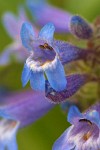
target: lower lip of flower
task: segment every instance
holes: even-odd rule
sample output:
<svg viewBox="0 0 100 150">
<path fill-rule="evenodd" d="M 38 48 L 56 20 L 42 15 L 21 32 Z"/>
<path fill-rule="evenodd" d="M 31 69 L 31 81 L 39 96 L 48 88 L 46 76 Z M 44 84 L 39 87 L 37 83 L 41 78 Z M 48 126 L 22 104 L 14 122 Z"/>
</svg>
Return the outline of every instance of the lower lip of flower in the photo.
<svg viewBox="0 0 100 150">
<path fill-rule="evenodd" d="M 33 52 L 30 57 L 26 60 L 26 63 L 29 68 L 34 71 L 34 70 L 41 71 L 47 69 L 48 67 L 52 68 L 53 66 L 54 68 L 57 61 L 57 57 L 58 57 L 56 54 L 53 60 L 49 60 L 48 58 L 48 60 L 44 60 L 44 61 L 38 59 L 36 60 L 33 59 Z"/>
<path fill-rule="evenodd" d="M 56 62 L 56 56 L 55 59 L 52 61 L 46 61 L 42 66 L 42 67 L 44 70 L 48 68 L 49 66 L 50 68 L 55 66 Z"/>
</svg>

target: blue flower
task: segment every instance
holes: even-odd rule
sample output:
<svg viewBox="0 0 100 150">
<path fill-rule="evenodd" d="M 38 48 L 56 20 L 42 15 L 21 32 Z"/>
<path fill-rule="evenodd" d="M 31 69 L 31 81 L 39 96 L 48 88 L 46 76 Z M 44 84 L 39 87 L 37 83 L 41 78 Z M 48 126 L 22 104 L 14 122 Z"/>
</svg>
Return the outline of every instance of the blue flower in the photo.
<svg viewBox="0 0 100 150">
<path fill-rule="evenodd" d="M 82 114 L 78 109 L 77 107 L 73 106 L 70 108 L 68 116 L 68 121 L 73 125 L 67 129 L 55 143 L 53 147 L 53 150 L 73 150 L 71 149 L 77 150 L 81 150 L 79 149 L 86 150 L 99 150 L 100 148 L 100 103 L 99 103 L 93 107 L 92 106 L 89 110 Z"/>
<path fill-rule="evenodd" d="M 30 91 L 18 92 L 14 93 L 10 93 L 8 96 L 4 97 L 2 96 L 3 101 L 1 102 L 2 104 L 0 107 L 0 118 L 2 117 L 2 119 L 0 119 L 0 146 L 0 150 L 6 150 L 4 149 L 11 150 L 17 150 L 17 147 L 16 136 L 19 129 L 33 123 L 34 122 L 47 113 L 54 105 L 48 102 L 45 97 L 44 92 L 33 92 L 31 89 Z"/>
<path fill-rule="evenodd" d="M 27 58 L 22 74 L 22 83 L 24 87 L 30 79 L 30 84 L 32 89 L 37 90 L 44 90 L 45 88 L 45 79 L 44 72 L 52 88 L 56 90 L 57 91 L 61 91 L 65 89 L 67 84 L 67 81 L 66 81 L 64 69 L 60 61 L 59 56 L 59 50 L 54 41 L 53 38 L 54 33 L 55 29 L 54 25 L 51 23 L 46 24 L 41 30 L 39 33 L 38 37 L 35 37 L 35 35 L 32 26 L 28 23 L 24 23 L 22 26 L 21 30 L 21 34 L 22 44 L 30 51 L 30 55 L 29 58 Z"/>
</svg>

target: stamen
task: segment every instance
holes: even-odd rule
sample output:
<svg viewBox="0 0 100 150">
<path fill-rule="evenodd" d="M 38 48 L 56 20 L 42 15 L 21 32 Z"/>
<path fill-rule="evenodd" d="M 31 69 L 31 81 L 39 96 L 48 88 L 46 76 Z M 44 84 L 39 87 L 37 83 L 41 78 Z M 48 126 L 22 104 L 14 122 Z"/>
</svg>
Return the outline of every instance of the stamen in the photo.
<svg viewBox="0 0 100 150">
<path fill-rule="evenodd" d="M 46 48 L 42 45 L 40 45 L 38 46 L 42 49 L 44 49 Z"/>
<path fill-rule="evenodd" d="M 47 43 L 44 43 L 44 46 L 45 48 L 49 46 L 48 45 Z"/>
<path fill-rule="evenodd" d="M 52 50 L 54 50 L 51 46 L 46 43 L 44 45 L 47 49 Z"/>
<path fill-rule="evenodd" d="M 86 141 L 89 139 L 92 134 L 90 131 L 88 132 L 85 134 L 84 133 L 83 139 Z"/>
<path fill-rule="evenodd" d="M 38 46 L 42 49 L 54 50 L 51 46 L 46 43 L 43 44 L 45 45 L 40 45 Z"/>
</svg>

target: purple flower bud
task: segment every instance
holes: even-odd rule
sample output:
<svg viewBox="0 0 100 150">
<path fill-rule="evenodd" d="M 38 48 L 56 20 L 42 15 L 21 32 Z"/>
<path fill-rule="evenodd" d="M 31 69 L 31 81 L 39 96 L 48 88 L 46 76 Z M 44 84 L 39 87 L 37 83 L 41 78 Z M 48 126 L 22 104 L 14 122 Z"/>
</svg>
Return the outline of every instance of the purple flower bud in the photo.
<svg viewBox="0 0 100 150">
<path fill-rule="evenodd" d="M 90 25 L 81 17 L 77 15 L 71 17 L 69 25 L 70 31 L 72 34 L 81 39 L 88 39 L 92 37 L 93 33 L 93 31 Z"/>
<path fill-rule="evenodd" d="M 46 83 L 46 89 L 45 94 L 46 92 L 46 97 L 52 102 L 56 104 L 56 103 L 60 103 L 63 102 L 68 98 L 75 94 L 83 85 L 89 81 L 89 80 L 88 76 L 83 74 L 84 75 L 76 74 L 72 74 L 74 75 L 70 75 L 66 77 L 67 79 L 67 85 L 66 89 L 60 92 L 55 91 L 50 85 L 48 81 Z"/>
</svg>

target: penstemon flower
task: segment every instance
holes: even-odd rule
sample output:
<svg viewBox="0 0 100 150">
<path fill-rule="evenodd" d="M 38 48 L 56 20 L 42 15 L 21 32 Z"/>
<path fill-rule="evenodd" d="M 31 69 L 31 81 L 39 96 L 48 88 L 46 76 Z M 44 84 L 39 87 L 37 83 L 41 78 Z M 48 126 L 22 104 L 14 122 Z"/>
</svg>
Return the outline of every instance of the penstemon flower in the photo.
<svg viewBox="0 0 100 150">
<path fill-rule="evenodd" d="M 39 90 L 44 90 L 45 88 L 45 82 L 44 71 L 45 73 L 47 78 L 51 86 L 57 91 L 61 91 L 65 89 L 67 84 L 67 81 L 65 77 L 64 69 L 59 58 L 59 50 L 54 41 L 53 38 L 54 33 L 55 29 L 54 25 L 51 23 L 46 24 L 41 30 L 39 33 L 38 37 L 35 37 L 35 35 L 32 27 L 29 23 L 25 23 L 22 25 L 21 32 L 21 37 L 23 45 L 30 51 L 31 51 L 31 55 L 29 57 L 26 61 L 22 74 L 22 82 L 24 87 L 27 83 L 29 79 L 30 80 L 30 84 L 32 89 Z M 61 80 L 58 79 L 60 78 Z"/>
<path fill-rule="evenodd" d="M 43 73 L 44 71 L 46 75 L 50 84 L 54 90 L 59 91 L 61 91 L 65 89 L 66 87 L 66 81 L 64 75 L 64 70 L 62 66 L 62 64 L 65 64 L 74 60 L 83 59 L 83 61 L 86 57 L 86 55 L 94 55 L 94 52 L 90 50 L 86 50 L 75 46 L 69 43 L 61 41 L 54 40 L 53 37 L 54 32 L 55 28 L 53 24 L 51 23 L 46 24 L 41 30 L 38 37 L 35 37 L 35 35 L 31 25 L 27 23 L 24 23 L 22 26 L 21 33 L 21 37 L 23 45 L 28 49 L 31 53 L 24 66 L 23 72 L 22 75 L 22 82 L 24 87 L 30 79 L 30 84 L 32 88 L 32 89 L 39 90 L 44 90 L 45 79 Z M 72 19 L 71 26 L 73 34 L 75 33 L 76 36 L 84 39 L 89 37 L 92 36 L 92 29 L 86 24 L 84 20 L 83 20 L 78 16 L 73 16 Z M 78 26 L 80 30 L 79 34 L 78 32 Z M 60 78 L 63 80 L 58 80 L 58 78 Z M 76 24 L 75 22 L 76 19 Z M 34 82 L 35 80 L 35 84 Z"/>
<path fill-rule="evenodd" d="M 100 103 L 98 103 L 92 107 L 87 111 L 84 113 L 80 113 L 80 112 L 77 107 L 73 106 L 70 109 L 68 115 L 68 122 L 69 122 L 73 125 L 67 129 L 55 143 L 53 147 L 53 150 L 81 150 L 79 149 L 86 150 L 90 150 L 94 149 L 95 150 L 99 150 L 100 148 Z"/>
</svg>

